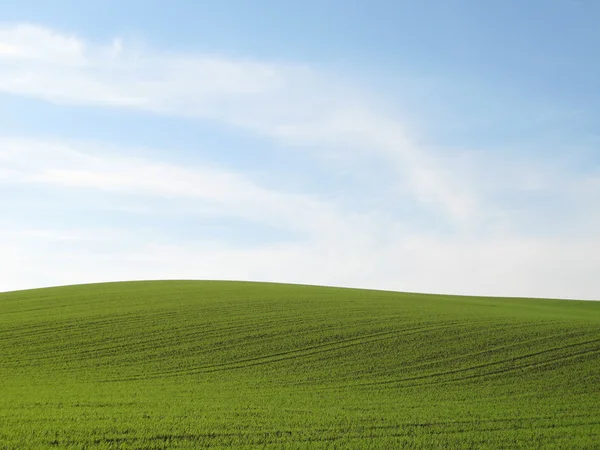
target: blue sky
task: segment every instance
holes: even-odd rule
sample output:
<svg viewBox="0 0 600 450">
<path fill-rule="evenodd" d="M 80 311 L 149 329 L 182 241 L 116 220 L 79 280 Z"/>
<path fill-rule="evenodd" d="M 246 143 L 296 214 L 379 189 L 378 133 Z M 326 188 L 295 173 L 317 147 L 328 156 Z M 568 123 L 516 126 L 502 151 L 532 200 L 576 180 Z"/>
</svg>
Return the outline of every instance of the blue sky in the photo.
<svg viewBox="0 0 600 450">
<path fill-rule="evenodd" d="M 447 293 L 600 299 L 600 72 L 600 4 L 591 0 L 469 1 L 194 1 L 45 2 L 24 0 L 4 6 L 0 22 L 0 290 L 111 280 L 168 278 L 261 280 Z"/>
</svg>

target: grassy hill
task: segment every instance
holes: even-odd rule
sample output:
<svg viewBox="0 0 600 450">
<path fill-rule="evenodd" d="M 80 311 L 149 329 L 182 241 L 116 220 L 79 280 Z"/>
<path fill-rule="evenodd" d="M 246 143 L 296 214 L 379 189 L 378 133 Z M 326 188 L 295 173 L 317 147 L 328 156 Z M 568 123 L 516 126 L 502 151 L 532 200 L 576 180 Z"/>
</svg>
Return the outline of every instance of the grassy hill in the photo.
<svg viewBox="0 0 600 450">
<path fill-rule="evenodd" d="M 0 448 L 200 448 L 204 447 L 291 448 L 600 448 L 600 302 L 506 299 L 444 296 L 260 283 L 174 281 L 117 283 L 45 289 L 0 294 Z"/>
</svg>

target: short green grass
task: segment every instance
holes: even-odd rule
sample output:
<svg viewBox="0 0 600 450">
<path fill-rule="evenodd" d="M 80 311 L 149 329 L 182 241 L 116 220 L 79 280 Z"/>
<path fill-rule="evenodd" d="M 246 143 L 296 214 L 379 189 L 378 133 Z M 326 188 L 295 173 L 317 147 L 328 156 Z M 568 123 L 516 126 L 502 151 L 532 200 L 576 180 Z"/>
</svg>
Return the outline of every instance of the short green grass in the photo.
<svg viewBox="0 0 600 450">
<path fill-rule="evenodd" d="M 600 448 L 600 303 L 592 302 L 459 297 L 260 283 L 171 281 L 116 283 L 0 293 L 0 448 L 144 449 L 221 447 L 278 449 L 283 448 Z"/>
</svg>

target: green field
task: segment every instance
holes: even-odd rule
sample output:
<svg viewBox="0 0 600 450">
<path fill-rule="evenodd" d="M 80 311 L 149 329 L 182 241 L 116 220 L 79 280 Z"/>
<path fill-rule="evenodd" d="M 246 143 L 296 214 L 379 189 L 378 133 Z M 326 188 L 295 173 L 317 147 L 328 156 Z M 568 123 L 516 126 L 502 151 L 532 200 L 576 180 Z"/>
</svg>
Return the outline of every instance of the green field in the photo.
<svg viewBox="0 0 600 450">
<path fill-rule="evenodd" d="M 0 294 L 0 448 L 105 448 L 142 449 L 223 447 L 246 448 L 587 448 L 600 448 L 600 302 L 459 297 L 260 283 L 172 281 L 117 283 L 53 288 Z"/>
</svg>

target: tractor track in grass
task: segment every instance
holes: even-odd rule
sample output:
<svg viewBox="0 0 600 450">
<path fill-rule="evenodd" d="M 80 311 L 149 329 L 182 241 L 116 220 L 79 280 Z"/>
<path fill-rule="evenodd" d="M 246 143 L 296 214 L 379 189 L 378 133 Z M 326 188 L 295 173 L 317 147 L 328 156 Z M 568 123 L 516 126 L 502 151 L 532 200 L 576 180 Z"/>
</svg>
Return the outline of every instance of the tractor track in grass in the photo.
<svg viewBox="0 0 600 450">
<path fill-rule="evenodd" d="M 288 351 L 221 363 L 192 368 L 185 370 L 178 369 L 171 371 L 161 371 L 151 376 L 157 378 L 172 376 L 189 375 L 203 373 L 210 373 L 215 371 L 241 369 L 270 363 L 290 360 L 302 357 L 307 357 L 360 345 L 369 344 L 388 340 L 395 337 L 407 336 L 453 328 L 461 325 L 461 323 L 455 323 L 443 325 L 420 327 L 404 330 L 393 330 L 362 335 L 317 345 L 293 349 Z M 525 324 L 498 324 L 497 328 L 503 330 L 514 328 L 532 327 Z M 467 333 L 460 334 L 463 338 L 470 334 L 480 334 L 485 330 L 478 328 L 473 330 L 469 328 Z M 487 322 L 476 323 L 470 322 L 470 326 L 487 324 Z M 513 346 L 522 345 L 519 341 Z M 218 350 L 219 346 L 211 349 Z M 410 367 L 419 367 L 419 364 Z M 542 337 L 541 339 L 548 339 L 548 337 Z M 477 353 L 485 353 L 485 350 Z"/>
<path fill-rule="evenodd" d="M 100 338 L 105 341 L 109 341 L 110 345 L 104 346 L 103 349 L 122 349 L 126 347 L 134 347 L 138 344 L 147 344 L 153 346 L 158 343 L 179 340 L 184 336 L 188 336 L 196 338 L 202 337 L 203 338 L 222 335 L 226 336 L 230 336 L 232 332 L 239 331 L 241 335 L 253 329 L 261 329 L 265 325 L 264 323 L 247 324 L 216 328 L 206 328 L 196 325 L 190 325 L 184 328 L 170 328 L 171 334 L 166 336 L 160 333 L 158 337 L 144 338 L 140 339 L 140 333 L 137 329 L 130 327 L 126 327 L 131 329 L 130 334 L 118 337 L 113 337 L 109 335 L 104 335 Z M 49 342 L 44 342 L 44 345 L 60 347 L 51 349 L 57 352 L 64 344 L 64 350 L 70 352 L 73 346 L 82 347 L 89 343 L 97 342 L 99 338 L 86 329 L 85 325 L 81 325 L 78 329 L 82 332 L 76 336 L 68 336 L 70 340 L 56 340 Z M 46 357 L 51 359 L 53 355 L 44 355 L 48 349 L 42 346 L 38 350 L 30 351 L 28 355 L 37 356 L 36 352 L 41 353 L 40 358 Z M 60 328 L 55 328 L 53 334 L 61 336 L 64 330 Z M 74 338 L 83 336 L 88 337 L 88 342 L 75 339 Z M 114 329 L 114 324 L 106 323 L 107 328 Z M 88 351 L 92 352 L 95 350 L 89 350 L 85 349 L 80 352 L 84 353 Z M 150 333 L 146 332 L 143 334 L 146 336 Z M 17 340 L 22 336 L 15 336 Z M 159 327 L 158 332 L 163 331 Z M 187 329 L 192 330 L 192 332 L 186 331 Z"/>
<path fill-rule="evenodd" d="M 133 379 L 160 378 L 171 376 L 181 376 L 229 370 L 235 370 L 299 358 L 338 350 L 360 345 L 389 339 L 398 336 L 406 336 L 455 327 L 461 325 L 461 323 L 453 323 L 439 326 L 429 327 L 418 327 L 406 330 L 395 330 L 376 333 L 306 347 L 250 358 L 219 364 L 215 364 L 198 367 L 189 370 L 181 371 L 168 371 L 160 372 Z M 105 380 L 108 381 L 122 381 L 131 380 L 131 378 L 127 378 L 120 380 Z"/>
<path fill-rule="evenodd" d="M 442 365 L 463 360 L 467 360 L 480 356 L 493 355 L 501 352 L 520 347 L 533 343 L 548 341 L 553 342 L 559 339 L 562 339 L 566 336 L 563 334 L 549 334 L 549 335 L 528 339 L 512 342 L 514 343 L 487 348 L 476 352 L 472 352 L 424 362 L 415 364 L 403 365 L 402 370 L 409 370 L 422 369 L 428 367 Z M 498 329 L 504 331 L 508 329 L 522 328 L 526 327 L 530 329 L 530 325 L 501 324 L 497 326 Z M 368 375 L 373 376 L 380 376 L 386 372 L 379 373 L 371 371 Z M 461 336 L 464 337 L 470 334 L 479 334 L 481 330 L 476 330 Z M 491 361 L 490 364 L 501 363 L 507 359 L 497 361 Z M 515 357 L 521 357 L 518 353 Z M 393 381 L 387 381 L 393 384 Z M 328 389 L 326 386 L 322 389 Z M 573 333 L 578 335 L 581 333 Z M 385 370 L 390 371 L 389 368 Z M 463 370 L 462 366 L 460 369 Z"/>
<path fill-rule="evenodd" d="M 521 347 L 535 342 L 552 341 L 565 338 L 565 334 L 548 334 L 550 335 L 516 341 L 509 344 L 492 347 L 487 348 L 479 351 L 466 353 L 455 356 L 428 361 L 422 363 L 403 366 L 403 369 L 421 369 L 430 366 L 440 365 L 467 359 L 479 356 L 490 355 L 514 348 Z M 526 327 L 530 329 L 532 325 L 511 325 L 503 325 L 498 327 L 500 330 L 504 330 L 512 328 L 517 328 Z M 579 337 L 580 333 L 572 333 Z"/>
<path fill-rule="evenodd" d="M 448 371 L 434 373 L 391 380 L 369 383 L 361 383 L 349 385 L 345 387 L 362 387 L 375 386 L 394 385 L 409 381 L 424 380 L 476 370 L 504 364 L 512 363 L 545 354 L 578 347 L 584 345 L 600 343 L 600 338 L 543 350 L 528 354 L 493 362 L 455 369 Z M 593 354 L 600 351 L 600 347 L 557 357 L 533 363 L 516 366 L 496 371 L 473 375 L 455 380 L 445 380 L 444 383 L 454 381 L 459 381 L 469 379 L 473 379 L 485 376 L 515 371 L 552 363 L 570 358 L 587 354 Z"/>
</svg>

